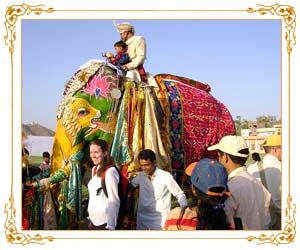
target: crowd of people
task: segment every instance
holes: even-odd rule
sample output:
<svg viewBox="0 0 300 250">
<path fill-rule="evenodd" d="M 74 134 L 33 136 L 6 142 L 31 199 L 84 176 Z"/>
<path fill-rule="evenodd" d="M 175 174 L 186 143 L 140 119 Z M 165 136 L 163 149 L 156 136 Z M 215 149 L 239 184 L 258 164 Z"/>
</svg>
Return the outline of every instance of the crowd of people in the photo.
<svg viewBox="0 0 300 250">
<path fill-rule="evenodd" d="M 44 195 L 36 190 L 36 189 L 32 184 L 39 180 L 50 176 L 50 152 L 43 152 L 42 156 L 44 161 L 38 166 L 32 164 L 29 159 L 29 152 L 25 145 L 22 149 L 22 198 L 23 202 L 22 207 L 22 229 L 47 229 L 44 222 L 43 216 L 43 212 L 47 205 L 44 202 Z"/>
<path fill-rule="evenodd" d="M 139 154 L 140 173 L 129 180 L 130 185 L 139 188 L 136 230 L 255 230 L 280 229 L 280 196 L 273 195 L 272 185 L 267 186 L 248 170 L 252 165 L 247 168 L 245 164 L 249 156 L 249 150 L 245 140 L 240 136 L 224 136 L 219 143 L 208 148 L 208 150 L 218 150 L 218 160 L 205 158 L 196 163 L 190 164 L 186 169 L 186 175 L 190 176 L 191 188 L 191 194 L 190 201 L 174 179 L 171 174 L 160 169 L 156 162 L 155 152 L 149 149 L 142 150 Z M 100 193 L 97 206 L 94 202 L 97 198 L 97 190 L 101 189 L 100 175 L 94 175 L 89 184 L 90 201 L 88 210 L 90 214 L 90 219 L 93 225 L 90 229 L 115 229 L 117 224 L 118 210 L 120 206 L 120 199 L 117 195 L 118 184 L 121 179 L 118 173 L 113 167 L 108 171 L 107 187 L 108 197 Z M 263 166 L 263 171 L 267 172 L 268 181 L 273 184 L 276 180 L 268 172 L 280 170 L 281 148 L 280 134 L 268 137 L 264 145 L 266 152 L 277 151 L 277 157 L 271 157 L 274 165 L 270 165 L 270 154 L 266 153 L 264 158 L 266 162 Z M 95 140 L 90 147 L 90 153 L 97 172 L 105 171 L 107 164 L 113 164 L 110 159 L 105 165 L 105 159 L 109 156 L 107 142 L 100 140 Z M 175 197 L 179 206 L 171 209 L 171 196 Z M 277 190 L 280 190 L 280 181 L 277 185 Z"/>
<path fill-rule="evenodd" d="M 245 164 L 249 156 L 249 150 L 245 140 L 240 136 L 224 136 L 218 144 L 208 147 L 208 150 L 217 150 L 218 159 L 204 158 L 187 166 L 185 172 L 191 185 L 189 192 L 183 191 L 170 173 L 161 169 L 156 163 L 156 154 L 150 149 L 145 149 L 140 152 L 138 157 L 140 172 L 128 178 L 126 185 L 138 189 L 137 209 L 134 215 L 135 227 L 130 229 L 143 230 L 267 230 L 281 230 L 281 185 L 280 181 L 281 165 L 281 135 L 270 135 L 264 143 L 265 155 L 263 160 L 255 162 L 247 167 Z M 95 230 L 107 230 L 122 229 L 118 225 L 119 215 L 122 209 L 120 191 L 120 185 L 123 181 L 121 175 L 110 156 L 108 143 L 104 140 L 96 139 L 90 143 L 89 150 L 90 158 L 93 164 L 87 183 L 89 196 L 87 210 L 87 217 L 89 224 L 86 229 Z M 35 220 L 29 213 L 34 205 L 32 201 L 28 204 L 28 193 L 33 192 L 30 183 L 49 175 L 49 165 L 50 155 L 47 151 L 43 153 L 43 163 L 38 167 L 30 167 L 28 161 L 28 151 L 23 148 L 23 199 L 24 203 L 23 220 L 24 229 L 43 229 L 43 223 Z M 33 194 L 37 201 L 43 197 L 37 192 Z M 172 208 L 172 200 L 178 203 L 176 207 Z M 36 202 L 37 211 L 42 203 Z M 105 173 L 105 188 L 102 180 Z"/>
<path fill-rule="evenodd" d="M 208 147 L 208 151 L 217 151 L 218 159 L 205 158 L 187 166 L 185 172 L 191 185 L 188 192 L 178 185 L 171 173 L 161 169 L 157 162 L 157 153 L 150 149 L 145 149 L 139 152 L 138 157 L 139 172 L 129 176 L 124 183 L 124 179 L 110 155 L 109 146 L 105 140 L 95 139 L 89 144 L 89 155 L 93 165 L 90 170 L 88 165 L 82 182 L 88 186 L 88 195 L 86 215 L 89 223 L 86 229 L 95 230 L 109 230 L 122 229 L 120 218 L 122 211 L 124 198 L 121 189 L 129 186 L 137 191 L 137 208 L 132 219 L 137 221 L 132 229 L 143 230 L 263 230 L 269 229 L 280 230 L 281 223 L 281 135 L 273 135 L 268 137 L 264 145 L 265 153 L 263 160 L 254 156 L 255 163 L 247 168 L 246 163 L 249 156 L 249 149 L 244 139 L 240 136 L 229 135 L 222 138 L 218 144 Z M 106 53 L 103 55 L 125 75 L 138 83 L 151 85 L 151 75 L 146 73 L 143 66 L 146 56 L 146 43 L 143 37 L 135 35 L 134 27 L 129 22 L 116 25 L 121 38 L 114 46 L 116 55 Z M 49 166 L 50 156 L 48 152 L 43 153 L 43 162 L 39 168 L 29 167 L 28 158 L 28 152 L 24 147 L 22 151 L 24 165 L 22 178 L 23 182 L 23 229 L 47 229 L 43 220 L 34 221 L 35 215 L 29 211 L 35 206 L 42 216 L 43 210 L 43 192 L 35 192 L 40 180 L 50 175 L 50 170 Z M 173 208 L 176 202 L 178 207 Z"/>
</svg>

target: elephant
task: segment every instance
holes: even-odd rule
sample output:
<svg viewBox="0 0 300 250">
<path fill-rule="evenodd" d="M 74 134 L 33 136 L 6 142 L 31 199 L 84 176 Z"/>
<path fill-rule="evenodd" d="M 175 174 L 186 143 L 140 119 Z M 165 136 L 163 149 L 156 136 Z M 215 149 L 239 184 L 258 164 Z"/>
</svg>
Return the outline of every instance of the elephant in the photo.
<svg viewBox="0 0 300 250">
<path fill-rule="evenodd" d="M 212 153 L 207 151 L 207 147 L 216 143 L 224 136 L 234 134 L 235 128 L 230 112 L 224 105 L 210 94 L 210 85 L 187 78 L 168 74 L 159 74 L 154 76 L 157 86 L 151 86 L 137 83 L 119 73 L 115 67 L 107 62 L 96 60 L 90 60 L 78 69 L 65 86 L 63 97 L 57 110 L 57 125 L 54 140 L 50 167 L 51 171 L 50 177 L 40 181 L 39 186 L 44 189 L 50 188 L 58 219 L 57 225 L 58 229 L 71 229 L 71 221 L 79 221 L 82 215 L 81 200 L 81 166 L 87 159 L 89 155 L 87 151 L 89 142 L 96 138 L 107 140 L 110 146 L 110 153 L 116 164 L 124 173 L 133 172 L 138 169 L 137 156 L 140 150 L 150 148 L 156 152 L 158 166 L 172 173 L 174 177 L 181 184 L 183 180 L 185 167 L 189 164 L 205 157 L 216 157 Z"/>
</svg>

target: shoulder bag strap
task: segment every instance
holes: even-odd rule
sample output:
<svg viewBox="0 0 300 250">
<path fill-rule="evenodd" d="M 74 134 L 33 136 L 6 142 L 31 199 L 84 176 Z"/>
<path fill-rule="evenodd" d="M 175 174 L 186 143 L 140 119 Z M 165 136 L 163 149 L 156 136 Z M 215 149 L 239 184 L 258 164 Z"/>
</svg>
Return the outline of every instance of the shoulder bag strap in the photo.
<svg viewBox="0 0 300 250">
<path fill-rule="evenodd" d="M 263 161 L 260 161 L 256 164 L 258 164 L 258 167 L 261 180 L 262 184 L 264 185 L 267 190 L 268 190 L 268 186 L 267 185 L 265 173 L 263 167 Z"/>
</svg>

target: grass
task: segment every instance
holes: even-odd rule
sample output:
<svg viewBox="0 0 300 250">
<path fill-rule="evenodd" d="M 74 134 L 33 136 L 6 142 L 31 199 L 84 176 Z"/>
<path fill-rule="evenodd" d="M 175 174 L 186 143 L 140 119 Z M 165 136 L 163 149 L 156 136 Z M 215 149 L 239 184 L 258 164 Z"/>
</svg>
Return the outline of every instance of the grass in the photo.
<svg viewBox="0 0 300 250">
<path fill-rule="evenodd" d="M 43 157 L 39 156 L 30 156 L 29 159 L 30 163 L 33 165 L 38 167 L 43 161 Z"/>
</svg>

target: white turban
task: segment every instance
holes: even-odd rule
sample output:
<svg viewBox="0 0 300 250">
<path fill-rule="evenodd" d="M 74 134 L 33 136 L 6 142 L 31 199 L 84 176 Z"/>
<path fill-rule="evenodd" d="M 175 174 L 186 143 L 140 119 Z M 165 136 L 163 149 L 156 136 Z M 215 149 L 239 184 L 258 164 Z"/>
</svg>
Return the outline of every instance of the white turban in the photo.
<svg viewBox="0 0 300 250">
<path fill-rule="evenodd" d="M 120 34 L 126 31 L 132 31 L 133 34 L 135 32 L 134 27 L 134 25 L 133 27 L 130 23 L 126 22 L 125 22 L 123 23 L 118 24 L 114 23 L 115 27 L 116 25 L 117 30 Z"/>
</svg>

